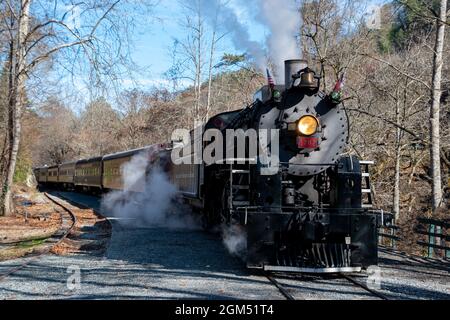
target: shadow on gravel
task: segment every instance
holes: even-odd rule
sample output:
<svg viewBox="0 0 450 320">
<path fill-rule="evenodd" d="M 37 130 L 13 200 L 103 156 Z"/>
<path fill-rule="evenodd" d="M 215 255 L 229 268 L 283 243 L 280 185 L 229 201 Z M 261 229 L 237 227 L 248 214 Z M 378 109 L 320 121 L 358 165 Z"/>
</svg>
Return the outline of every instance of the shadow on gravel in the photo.
<svg viewBox="0 0 450 320">
<path fill-rule="evenodd" d="M 428 269 L 434 269 L 443 271 L 450 272 L 450 262 L 446 261 L 429 259 L 416 256 L 412 256 L 399 252 L 392 250 L 388 250 L 381 248 L 380 250 L 385 256 L 381 257 L 380 262 L 388 264 L 398 264 L 415 266 L 420 267 L 425 267 Z M 394 256 L 397 259 L 393 259 Z"/>
<path fill-rule="evenodd" d="M 46 282 L 53 286 L 60 288 L 58 298 L 91 299 L 113 299 L 118 298 L 147 299 L 171 299 L 179 297 L 190 299 L 230 299 L 247 294 L 264 293 L 263 285 L 271 286 L 263 278 L 251 277 L 243 262 L 229 255 L 219 236 L 201 231 L 175 230 L 166 228 L 139 228 L 129 229 L 121 227 L 118 221 L 112 220 L 113 230 L 111 239 L 103 259 L 98 257 L 95 263 L 86 265 L 83 257 L 71 257 L 75 264 L 78 258 L 83 269 L 83 292 L 74 295 L 64 289 L 66 283 L 61 280 L 61 274 L 66 274 L 65 268 L 48 268 L 42 264 L 35 267 L 40 270 L 29 270 L 14 277 L 25 283 L 29 281 Z M 395 268 L 430 278 L 430 275 L 442 277 L 438 273 L 449 269 L 431 264 L 421 264 L 395 255 L 380 258 L 380 262 L 390 269 Z M 392 297 L 404 299 L 434 298 L 443 299 L 450 299 L 450 294 L 433 291 L 432 288 L 419 288 L 399 283 L 384 283 L 382 289 Z M 349 296 L 354 294 L 354 290 L 349 290 L 347 284 L 334 284 L 329 288 L 320 288 L 302 277 L 301 284 L 292 284 L 292 289 L 313 292 L 332 292 L 336 290 Z M 74 200 L 98 210 L 99 199 L 91 196 L 71 194 Z M 222 292 L 222 288 L 230 287 L 239 288 L 234 292 Z M 10 294 L 21 294 L 12 291 L 20 289 L 8 287 L 0 290 L 11 290 Z M 23 292 L 22 294 L 33 296 L 34 292 Z M 250 284 L 247 292 L 243 292 L 246 284 Z M 42 298 L 42 293 L 36 293 L 36 298 Z M 179 284 L 187 281 L 186 287 Z"/>
<path fill-rule="evenodd" d="M 101 286 L 114 288 L 119 287 L 136 287 L 136 289 L 150 289 L 154 291 L 160 291 L 162 296 L 166 291 L 168 296 L 176 294 L 166 287 L 158 287 L 158 282 L 170 279 L 193 279 L 207 284 L 212 279 L 225 282 L 237 282 L 243 284 L 267 284 L 267 281 L 247 278 L 250 274 L 241 260 L 231 256 L 226 250 L 219 235 L 208 233 L 204 231 L 180 230 L 165 228 L 125 228 L 116 220 L 112 219 L 113 231 L 107 250 L 104 256 L 109 263 L 107 268 L 83 270 L 83 274 L 96 274 L 95 279 L 104 279 L 112 277 L 117 274 L 126 279 L 135 276 L 142 276 L 143 272 L 156 284 L 150 288 L 146 286 L 141 287 L 120 282 L 120 280 L 106 284 L 101 280 L 97 281 L 89 280 L 95 278 L 88 275 L 84 281 L 85 285 Z M 72 194 L 62 194 L 97 210 L 99 199 L 91 196 Z M 196 298 L 231 299 L 227 296 L 210 293 L 202 293 L 186 290 L 177 293 L 186 296 Z M 77 208 L 77 204 L 72 201 L 71 204 Z"/>
<path fill-rule="evenodd" d="M 172 299 L 176 298 L 193 299 L 233 300 L 238 296 L 230 296 L 225 293 L 221 294 L 219 289 L 214 292 L 197 288 L 171 288 L 165 285 L 165 280 L 170 279 L 205 279 L 205 283 L 212 277 L 221 279 L 224 283 L 231 281 L 242 283 L 248 282 L 254 284 L 260 283 L 267 284 L 263 281 L 244 279 L 232 276 L 211 274 L 199 271 L 177 270 L 161 270 L 149 269 L 147 273 L 142 270 L 141 266 L 130 266 L 126 268 L 113 265 L 106 267 L 88 268 L 85 261 L 79 257 L 72 256 L 70 263 L 81 267 L 82 275 L 82 290 L 78 292 L 67 290 L 67 266 L 58 267 L 50 266 L 43 262 L 36 262 L 29 265 L 23 270 L 10 277 L 9 284 L 0 286 L 0 299 L 15 299 L 15 297 L 30 299 Z M 1 267 L 14 267 L 13 263 Z M 96 263 L 101 264 L 101 260 Z"/>
<path fill-rule="evenodd" d="M 395 297 L 395 299 L 406 300 L 425 300 L 429 299 L 438 300 L 450 300 L 450 294 L 445 293 L 434 290 L 430 290 L 413 286 L 406 285 L 404 284 L 396 283 L 394 284 L 382 284 L 381 289 L 388 293 L 388 296 Z"/>
<path fill-rule="evenodd" d="M 167 273 L 171 270 L 195 272 L 232 272 L 241 275 L 248 274 L 244 264 L 240 259 L 231 256 L 226 250 L 219 236 L 202 231 L 179 230 L 166 228 L 125 228 L 116 220 L 112 220 L 113 230 L 111 240 L 105 256 L 109 259 L 144 265 L 148 265 L 150 269 L 164 269 Z M 72 193 L 62 193 L 63 195 L 94 209 L 98 210 L 100 206 L 100 198 Z M 72 201 L 72 206 L 79 206 Z"/>
<path fill-rule="evenodd" d="M 402 271 L 431 276 L 444 277 L 449 277 L 450 282 L 450 268 L 448 268 L 444 265 L 440 266 L 435 264 L 427 263 L 426 261 L 414 260 L 406 260 L 408 259 L 400 260 L 384 257 L 380 259 L 380 264 L 384 267 L 391 269 L 400 270 Z"/>
</svg>

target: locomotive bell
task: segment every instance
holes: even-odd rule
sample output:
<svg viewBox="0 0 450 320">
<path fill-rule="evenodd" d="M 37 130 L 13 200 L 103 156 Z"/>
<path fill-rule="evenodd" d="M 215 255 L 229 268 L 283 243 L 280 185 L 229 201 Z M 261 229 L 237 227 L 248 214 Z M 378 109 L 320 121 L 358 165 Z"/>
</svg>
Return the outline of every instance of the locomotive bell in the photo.
<svg viewBox="0 0 450 320">
<path fill-rule="evenodd" d="M 308 68 L 306 68 L 302 74 L 301 72 L 299 88 L 316 88 L 317 86 L 315 79 L 315 72 L 312 70 Z"/>
</svg>

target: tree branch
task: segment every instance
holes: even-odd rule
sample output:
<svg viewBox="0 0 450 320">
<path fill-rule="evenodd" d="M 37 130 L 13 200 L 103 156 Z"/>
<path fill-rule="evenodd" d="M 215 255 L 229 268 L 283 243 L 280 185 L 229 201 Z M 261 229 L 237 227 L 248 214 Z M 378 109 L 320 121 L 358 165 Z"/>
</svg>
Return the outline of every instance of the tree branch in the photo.
<svg viewBox="0 0 450 320">
<path fill-rule="evenodd" d="M 89 39 L 86 39 L 69 43 L 63 44 L 56 47 L 55 47 L 44 54 L 39 56 L 33 60 L 25 67 L 24 72 L 26 73 L 31 69 L 37 64 L 51 56 L 52 54 L 61 50 L 64 49 L 80 45 L 82 45 L 91 41 L 90 37 Z"/>
<path fill-rule="evenodd" d="M 370 58 L 374 60 L 382 63 L 390 67 L 399 73 L 410 79 L 422 84 L 423 85 L 428 89 L 431 90 L 431 86 L 426 82 L 422 80 L 404 72 L 398 68 L 398 67 L 387 61 L 377 57 L 372 56 L 366 53 L 360 53 L 361 56 L 364 56 Z"/>
</svg>

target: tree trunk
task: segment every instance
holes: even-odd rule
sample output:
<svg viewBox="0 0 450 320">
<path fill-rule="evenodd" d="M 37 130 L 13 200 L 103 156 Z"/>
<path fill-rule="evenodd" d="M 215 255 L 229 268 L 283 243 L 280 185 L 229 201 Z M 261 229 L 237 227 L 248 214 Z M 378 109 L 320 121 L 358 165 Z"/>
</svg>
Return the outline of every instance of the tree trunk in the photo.
<svg viewBox="0 0 450 320">
<path fill-rule="evenodd" d="M 204 118 L 205 122 L 209 119 L 209 115 L 211 107 L 212 84 L 213 68 L 213 64 L 215 48 L 216 34 L 216 30 L 214 30 L 213 33 L 211 44 L 210 53 L 210 57 L 208 75 L 208 82 L 207 103 L 205 116 Z"/>
<path fill-rule="evenodd" d="M 200 114 L 201 106 L 201 100 L 202 78 L 202 50 L 203 30 L 203 26 L 201 8 L 200 2 L 198 2 L 198 14 L 197 19 L 198 17 L 197 28 L 198 35 L 197 33 L 198 39 L 197 48 L 198 58 L 197 62 L 198 62 L 196 73 L 197 73 L 197 94 L 196 111 L 195 120 L 199 122 L 202 118 Z"/>
<path fill-rule="evenodd" d="M 437 21 L 437 26 L 434 57 L 433 66 L 432 93 L 432 104 L 430 114 L 430 138 L 431 142 L 430 146 L 431 164 L 430 164 L 433 183 L 432 184 L 432 205 L 433 215 L 442 206 L 443 198 L 441 174 L 440 145 L 440 105 L 442 93 L 441 83 L 442 81 L 443 57 L 445 34 L 445 25 L 447 10 L 447 0 L 440 0 L 440 16 Z"/>
<path fill-rule="evenodd" d="M 397 128 L 396 131 L 396 140 L 395 163 L 394 192 L 393 199 L 393 211 L 395 216 L 395 220 L 398 221 L 400 217 L 400 176 L 401 154 L 401 141 L 402 133 L 401 129 Z M 401 125 L 400 120 L 400 102 L 401 101 L 397 100 L 396 105 L 396 122 L 399 126 Z"/>
<path fill-rule="evenodd" d="M 26 37 L 29 31 L 29 13 L 31 0 L 21 0 L 21 7 L 18 24 L 17 46 L 15 52 L 14 82 L 10 90 L 9 104 L 10 112 L 10 123 L 8 128 L 10 136 L 10 147 L 7 166 L 5 183 L 3 184 L 2 193 L 4 201 L 0 213 L 4 215 L 11 215 L 14 211 L 11 188 L 12 187 L 21 137 L 21 119 L 26 97 L 25 96 L 26 68 Z"/>
<path fill-rule="evenodd" d="M 6 182 L 7 182 L 7 169 L 9 164 L 10 152 L 11 136 L 10 132 L 12 127 L 12 110 L 11 106 L 12 93 L 12 89 L 14 86 L 14 65 L 15 43 L 15 39 L 11 36 L 8 41 L 9 41 L 8 56 L 7 68 L 4 68 L 8 71 L 7 92 L 7 100 L 8 102 L 6 106 L 7 109 L 5 113 L 6 117 L 5 125 L 5 135 L 3 139 L 3 146 L 0 161 L 1 161 L 0 170 L 0 181 L 1 185 L 0 196 L 0 216 L 5 214 L 4 206 L 6 198 L 6 191 L 8 190 Z M 15 20 L 12 11 L 9 15 L 10 19 L 10 23 L 9 27 L 11 31 L 14 29 Z M 8 33 L 11 34 L 12 32 Z"/>
</svg>

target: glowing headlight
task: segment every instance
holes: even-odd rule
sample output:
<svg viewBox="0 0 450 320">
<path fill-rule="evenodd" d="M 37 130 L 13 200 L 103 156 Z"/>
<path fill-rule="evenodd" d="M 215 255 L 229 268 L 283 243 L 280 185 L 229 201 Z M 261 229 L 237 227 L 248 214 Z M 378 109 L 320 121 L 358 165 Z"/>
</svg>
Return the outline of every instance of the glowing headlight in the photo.
<svg viewBox="0 0 450 320">
<path fill-rule="evenodd" d="M 308 136 L 314 135 L 317 131 L 319 126 L 319 122 L 318 121 L 315 117 L 311 116 L 303 116 L 298 123 L 298 128 L 299 132 L 303 135 Z"/>
</svg>

